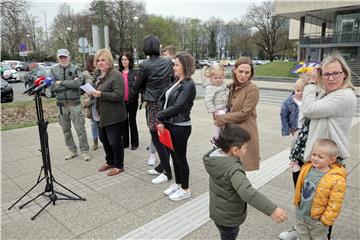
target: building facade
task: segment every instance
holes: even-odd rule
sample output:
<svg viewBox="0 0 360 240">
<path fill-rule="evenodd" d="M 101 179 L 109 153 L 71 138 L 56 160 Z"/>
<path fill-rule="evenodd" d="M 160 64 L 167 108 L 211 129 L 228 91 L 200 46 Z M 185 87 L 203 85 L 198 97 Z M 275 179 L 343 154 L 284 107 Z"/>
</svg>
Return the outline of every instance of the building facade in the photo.
<svg viewBox="0 0 360 240">
<path fill-rule="evenodd" d="M 290 39 L 298 39 L 298 60 L 321 60 L 334 51 L 338 51 L 348 60 L 353 60 L 360 57 L 360 0 L 353 0 L 349 1 L 343 0 L 330 0 L 302 1 L 280 0 L 275 0 L 275 8 L 276 14 L 290 18 Z"/>
</svg>

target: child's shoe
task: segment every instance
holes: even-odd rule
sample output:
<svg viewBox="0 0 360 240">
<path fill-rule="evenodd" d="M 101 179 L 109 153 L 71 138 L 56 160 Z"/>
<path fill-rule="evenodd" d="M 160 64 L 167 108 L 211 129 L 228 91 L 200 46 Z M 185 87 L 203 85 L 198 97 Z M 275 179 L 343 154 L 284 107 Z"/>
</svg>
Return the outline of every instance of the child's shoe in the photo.
<svg viewBox="0 0 360 240">
<path fill-rule="evenodd" d="M 296 234 L 296 229 L 293 225 L 290 229 L 281 233 L 280 232 L 279 238 L 282 240 L 295 240 L 297 239 Z"/>
</svg>

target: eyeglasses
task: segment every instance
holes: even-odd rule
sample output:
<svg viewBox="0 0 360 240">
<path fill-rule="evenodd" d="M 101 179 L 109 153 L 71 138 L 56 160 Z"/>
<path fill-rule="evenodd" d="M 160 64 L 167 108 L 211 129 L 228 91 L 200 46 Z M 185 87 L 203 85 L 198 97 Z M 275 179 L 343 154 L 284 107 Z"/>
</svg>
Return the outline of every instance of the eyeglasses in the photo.
<svg viewBox="0 0 360 240">
<path fill-rule="evenodd" d="M 330 79 L 330 76 L 333 76 L 334 79 L 338 79 L 341 75 L 343 72 L 339 71 L 334 71 L 336 72 L 328 73 L 324 73 L 323 72 L 322 77 L 326 79 Z"/>
</svg>

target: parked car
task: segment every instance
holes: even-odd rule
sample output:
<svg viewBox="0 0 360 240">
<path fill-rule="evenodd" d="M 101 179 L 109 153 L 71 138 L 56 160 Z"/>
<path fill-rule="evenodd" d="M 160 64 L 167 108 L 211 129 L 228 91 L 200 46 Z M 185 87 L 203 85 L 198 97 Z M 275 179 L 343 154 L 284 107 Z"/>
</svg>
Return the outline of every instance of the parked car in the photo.
<svg viewBox="0 0 360 240">
<path fill-rule="evenodd" d="M 199 60 L 199 67 L 202 68 L 205 66 L 209 66 L 213 64 L 212 63 L 210 60 Z"/>
<path fill-rule="evenodd" d="M 16 69 L 16 65 L 19 63 L 21 63 L 21 61 L 15 60 L 5 60 L 3 61 L 2 62 L 2 63 L 10 66 L 11 68 Z"/>
<path fill-rule="evenodd" d="M 31 70 L 25 75 L 25 87 L 26 89 L 34 84 L 34 80 L 42 76 L 48 76 L 50 71 L 50 67 L 45 67 L 38 63 L 33 63 L 30 67 Z M 48 98 L 54 97 L 54 93 L 49 89 L 51 88 L 43 88 L 42 93 L 44 95 Z"/>
<path fill-rule="evenodd" d="M 1 102 L 12 102 L 14 98 L 13 90 L 11 85 L 6 81 L 2 78 L 1 79 L 1 84 L 0 82 L 1 90 Z"/>
<path fill-rule="evenodd" d="M 1 64 L 1 77 L 5 80 L 9 82 L 11 81 L 15 82 L 19 80 L 20 80 L 19 77 L 18 72 L 14 69 L 12 69 L 10 65 L 5 64 Z"/>
<path fill-rule="evenodd" d="M 28 64 L 27 64 L 23 62 L 20 62 L 15 65 L 15 70 L 19 72 L 20 71 L 29 71 L 29 67 Z"/>
</svg>

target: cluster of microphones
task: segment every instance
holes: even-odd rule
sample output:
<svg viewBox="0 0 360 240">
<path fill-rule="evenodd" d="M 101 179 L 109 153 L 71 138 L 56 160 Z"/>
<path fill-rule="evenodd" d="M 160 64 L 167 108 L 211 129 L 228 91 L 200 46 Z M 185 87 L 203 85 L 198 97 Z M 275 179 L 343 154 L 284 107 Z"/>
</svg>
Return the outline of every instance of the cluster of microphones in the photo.
<svg viewBox="0 0 360 240">
<path fill-rule="evenodd" d="M 31 86 L 23 92 L 23 94 L 34 95 L 32 94 L 38 93 L 42 91 L 42 89 L 46 88 L 50 86 L 54 83 L 54 79 L 51 77 L 46 77 L 42 76 L 38 78 L 37 78 Z"/>
</svg>

